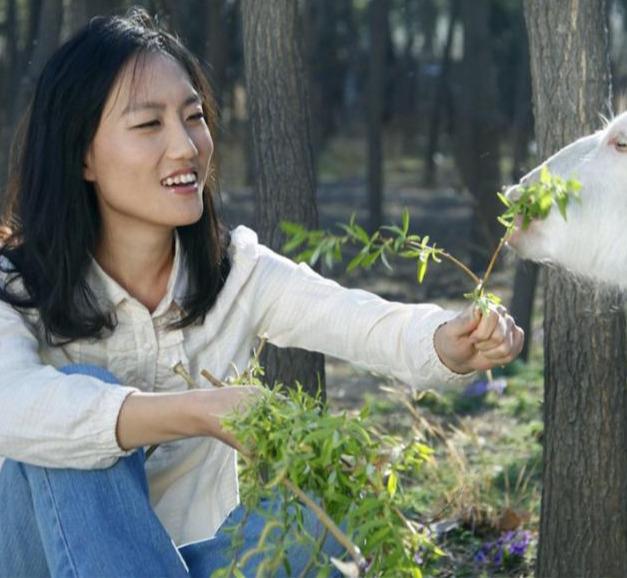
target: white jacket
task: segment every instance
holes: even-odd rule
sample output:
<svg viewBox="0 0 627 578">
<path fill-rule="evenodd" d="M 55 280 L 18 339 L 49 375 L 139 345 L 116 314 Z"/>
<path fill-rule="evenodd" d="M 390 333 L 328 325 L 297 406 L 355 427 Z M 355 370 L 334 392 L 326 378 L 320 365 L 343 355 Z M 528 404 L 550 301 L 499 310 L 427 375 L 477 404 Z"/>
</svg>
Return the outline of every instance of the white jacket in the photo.
<svg viewBox="0 0 627 578">
<path fill-rule="evenodd" d="M 0 300 L 0 456 L 41 466 L 89 469 L 110 467 L 119 457 L 129 455 L 117 445 L 115 433 L 118 414 L 125 397 L 137 390 L 161 392 L 182 391 L 189 386 L 170 369 L 180 361 L 201 387 L 212 387 L 199 373 L 204 368 L 223 380 L 233 374 L 232 362 L 239 370 L 246 368 L 258 336 L 266 336 L 274 345 L 300 347 L 341 358 L 372 371 L 393 376 L 413 386 L 436 386 L 468 379 L 450 372 L 439 360 L 432 343 L 435 329 L 455 314 L 433 305 L 411 305 L 388 302 L 368 292 L 345 288 L 316 274 L 306 264 L 297 265 L 258 243 L 256 233 L 242 225 L 233 231 L 229 250 L 232 266 L 227 281 L 203 325 L 168 332 L 164 327 L 180 314 L 179 304 L 186 290 L 186 269 L 177 239 L 174 265 L 165 297 L 152 314 L 93 262 L 87 281 L 102 303 L 115 308 L 119 324 L 112 336 L 99 340 L 81 339 L 63 347 L 46 346 L 37 313 L 22 314 Z M 235 451 L 213 438 L 193 438 L 162 444 L 146 464 L 152 507 L 178 546 L 213 536 L 238 501 Z M 119 378 L 122 385 L 110 385 L 92 377 L 64 374 L 54 369 L 70 363 L 88 363 L 105 367 Z"/>
</svg>

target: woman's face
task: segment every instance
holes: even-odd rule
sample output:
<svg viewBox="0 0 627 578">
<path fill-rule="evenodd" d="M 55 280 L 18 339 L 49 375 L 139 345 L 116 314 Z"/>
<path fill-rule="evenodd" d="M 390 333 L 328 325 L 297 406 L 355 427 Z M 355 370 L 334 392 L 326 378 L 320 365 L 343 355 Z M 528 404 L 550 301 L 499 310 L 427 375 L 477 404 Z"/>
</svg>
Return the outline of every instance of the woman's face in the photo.
<svg viewBox="0 0 627 578">
<path fill-rule="evenodd" d="M 122 72 L 106 102 L 100 122 L 85 159 L 84 178 L 94 184 L 104 228 L 111 232 L 121 227 L 137 227 L 170 230 L 174 227 L 194 223 L 200 218 L 203 208 L 202 190 L 208 176 L 213 144 L 204 116 L 199 95 L 193 87 L 188 75 L 178 62 L 165 54 L 148 54 L 135 70 L 133 60 Z"/>
</svg>

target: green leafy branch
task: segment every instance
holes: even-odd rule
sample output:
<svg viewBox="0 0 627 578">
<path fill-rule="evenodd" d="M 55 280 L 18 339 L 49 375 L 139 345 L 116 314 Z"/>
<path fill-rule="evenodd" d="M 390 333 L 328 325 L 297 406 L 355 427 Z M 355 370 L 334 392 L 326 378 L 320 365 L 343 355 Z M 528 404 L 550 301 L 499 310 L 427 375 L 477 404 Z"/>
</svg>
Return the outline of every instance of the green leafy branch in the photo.
<svg viewBox="0 0 627 578">
<path fill-rule="evenodd" d="M 538 180 L 525 186 L 519 188 L 519 194 L 516 199 L 507 198 L 502 193 L 496 193 L 507 209 L 497 220 L 506 227 L 508 232 L 515 228 L 519 219 L 523 230 L 527 229 L 533 220 L 547 218 L 553 206 L 557 206 L 560 213 L 565 221 L 567 218 L 567 208 L 571 199 L 579 199 L 580 183 L 574 179 L 567 180 L 555 175 L 551 175 L 548 168 L 545 164 L 541 169 Z"/>
<path fill-rule="evenodd" d="M 502 249 L 518 224 L 525 230 L 534 219 L 545 219 L 556 205 L 565 220 L 568 203 L 574 198 L 578 199 L 581 184 L 572 179 L 567 180 L 551 174 L 546 166 L 541 169 L 539 180 L 528 185 L 519 187 L 516 199 L 507 198 L 502 193 L 496 193 L 506 207 L 506 211 L 498 217 L 499 222 L 505 226 L 506 230 L 492 256 L 482 278 L 478 277 L 461 261 L 443 249 L 430 242 L 429 236 L 410 234 L 410 215 L 407 209 L 402 210 L 402 225 L 384 226 L 370 235 L 356 222 L 354 213 L 348 223 L 336 224 L 345 234 L 337 234 L 322 230 L 309 230 L 298 224 L 290 222 L 281 222 L 281 228 L 287 239 L 282 249 L 285 254 L 296 253 L 293 259 L 313 266 L 321 260 L 329 267 L 343 260 L 342 252 L 346 245 L 359 245 L 360 249 L 347 265 L 346 270 L 350 272 L 359 267 L 367 269 L 380 260 L 390 270 L 389 257 L 393 256 L 415 260 L 418 283 L 423 283 L 430 262 L 439 263 L 446 259 L 463 272 L 474 284 L 474 289 L 463 296 L 470 300 L 485 314 L 491 306 L 500 304 L 500 298 L 485 288 Z"/>
<path fill-rule="evenodd" d="M 307 541 L 303 526 L 298 522 L 303 505 L 310 509 L 351 555 L 352 562 L 334 561 L 345 572 L 347 566 L 358 575 L 367 570 L 378 576 L 419 578 L 423 575 L 416 561 L 418 555 L 426 564 L 443 554 L 430 540 L 422 526 L 404 514 L 403 485 L 405 479 L 416 475 L 423 463 L 431 458 L 432 450 L 416 439 L 405 440 L 380 433 L 368 420 L 368 407 L 364 408 L 357 417 L 329 414 L 327 407 L 298 388 L 287 390 L 279 387 L 260 398 L 252 407 L 226 420 L 223 424 L 236 435 L 244 450 L 244 465 L 240 472 L 240 485 L 242 501 L 247 508 L 254 508 L 265 498 L 271 498 L 280 485 L 290 490 L 281 504 L 282 512 L 274 518 L 287 520 L 289 527 L 280 529 L 281 540 L 274 540 L 263 548 L 267 559 L 283 564 L 289 541 Z M 319 560 L 313 563 L 322 569 L 328 562 Z M 346 527 L 346 534 L 338 528 L 341 523 Z M 281 555 L 270 551 L 281 548 Z M 234 566 L 241 568 L 241 561 Z"/>
</svg>

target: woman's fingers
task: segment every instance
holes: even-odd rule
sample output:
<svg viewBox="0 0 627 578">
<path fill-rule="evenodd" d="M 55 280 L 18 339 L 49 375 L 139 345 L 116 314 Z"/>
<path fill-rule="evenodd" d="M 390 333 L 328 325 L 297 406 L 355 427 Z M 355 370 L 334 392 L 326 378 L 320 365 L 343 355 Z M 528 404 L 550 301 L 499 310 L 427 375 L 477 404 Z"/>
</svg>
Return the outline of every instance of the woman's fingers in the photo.
<svg viewBox="0 0 627 578">
<path fill-rule="evenodd" d="M 470 340 L 478 343 L 489 339 L 493 333 L 498 324 L 500 319 L 500 315 L 497 310 L 490 308 L 487 313 L 482 316 L 481 320 L 476 328 L 469 336 Z"/>
<path fill-rule="evenodd" d="M 469 337 L 474 343 L 475 348 L 483 357 L 496 365 L 508 363 L 520 353 L 524 342 L 524 332 L 515 324 L 514 320 L 503 306 L 493 307 L 483 318 L 476 329 Z"/>
<path fill-rule="evenodd" d="M 504 341 L 499 345 L 487 350 L 481 351 L 481 355 L 495 365 L 503 365 L 509 363 L 518 356 L 521 351 L 524 344 L 524 331 L 520 328 L 514 325 L 507 335 Z"/>
</svg>

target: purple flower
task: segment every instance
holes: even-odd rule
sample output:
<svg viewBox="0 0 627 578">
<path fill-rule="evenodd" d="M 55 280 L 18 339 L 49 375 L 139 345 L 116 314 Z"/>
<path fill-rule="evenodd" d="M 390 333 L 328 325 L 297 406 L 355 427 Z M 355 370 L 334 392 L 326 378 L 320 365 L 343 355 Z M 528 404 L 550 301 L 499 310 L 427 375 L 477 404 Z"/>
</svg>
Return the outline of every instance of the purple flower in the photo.
<svg viewBox="0 0 627 578">
<path fill-rule="evenodd" d="M 497 393 L 498 395 L 502 395 L 507 385 L 507 380 L 503 378 L 499 378 L 491 381 L 485 380 L 478 380 L 471 383 L 465 388 L 463 395 L 470 398 L 483 396 L 492 391 Z"/>
<path fill-rule="evenodd" d="M 466 397 L 478 397 L 482 396 L 486 394 L 488 390 L 488 382 L 485 380 L 480 380 L 470 383 L 465 389 L 463 395 Z"/>
<path fill-rule="evenodd" d="M 504 391 L 507 386 L 507 380 L 503 378 L 498 378 L 500 379 L 495 379 L 491 382 L 488 383 L 488 391 L 492 391 L 496 392 L 499 396 L 503 394 Z"/>
<path fill-rule="evenodd" d="M 494 553 L 492 561 L 494 565 L 498 567 L 502 564 L 504 555 L 503 548 L 499 547 L 498 546 L 495 553 Z"/>
<path fill-rule="evenodd" d="M 475 563 L 482 565 L 491 565 L 497 568 L 510 563 L 516 562 L 525 555 L 531 539 L 531 533 L 528 531 L 510 531 L 502 534 L 496 541 L 484 543 L 474 556 Z"/>
<path fill-rule="evenodd" d="M 518 539 L 512 539 L 509 548 L 509 554 L 513 556 L 524 557 L 530 542 L 531 535 L 529 531 L 518 532 L 516 536 L 514 536 Z"/>
</svg>

